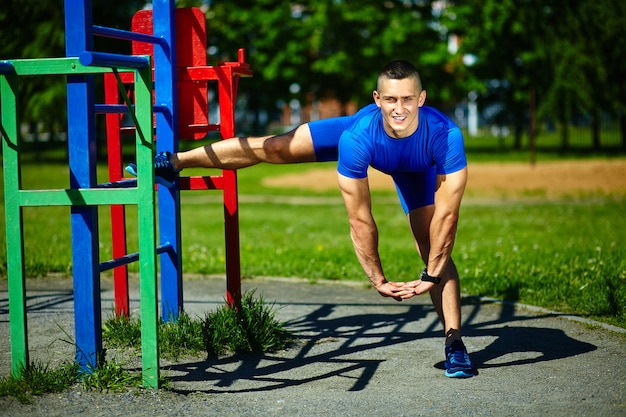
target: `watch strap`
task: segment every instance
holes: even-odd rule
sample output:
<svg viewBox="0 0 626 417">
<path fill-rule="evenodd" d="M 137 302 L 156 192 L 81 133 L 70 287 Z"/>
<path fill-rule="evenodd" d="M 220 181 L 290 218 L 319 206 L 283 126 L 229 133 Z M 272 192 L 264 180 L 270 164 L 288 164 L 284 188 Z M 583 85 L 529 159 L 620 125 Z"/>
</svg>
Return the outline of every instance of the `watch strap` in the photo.
<svg viewBox="0 0 626 417">
<path fill-rule="evenodd" d="M 435 284 L 439 284 L 441 282 L 441 278 L 428 275 L 427 270 L 427 268 L 424 268 L 421 273 L 420 278 L 420 280 L 428 282 L 431 282 Z"/>
</svg>

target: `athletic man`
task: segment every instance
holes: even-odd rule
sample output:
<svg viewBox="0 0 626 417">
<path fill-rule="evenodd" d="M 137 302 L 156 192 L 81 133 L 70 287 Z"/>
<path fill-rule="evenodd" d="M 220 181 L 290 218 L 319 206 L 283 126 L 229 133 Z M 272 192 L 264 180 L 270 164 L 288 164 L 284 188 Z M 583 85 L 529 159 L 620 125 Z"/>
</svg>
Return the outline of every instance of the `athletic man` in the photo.
<svg viewBox="0 0 626 417">
<path fill-rule="evenodd" d="M 177 154 L 161 153 L 155 159 L 155 176 L 157 181 L 171 187 L 179 170 L 188 167 L 238 169 L 261 162 L 289 163 L 338 160 L 338 183 L 346 206 L 355 253 L 368 278 L 381 295 L 400 301 L 428 291 L 443 325 L 445 334 L 446 376 L 458 378 L 470 377 L 476 374 L 461 338 L 461 320 L 459 278 L 451 254 L 455 238 L 460 205 L 467 179 L 467 166 L 461 132 L 447 117 L 435 109 L 425 106 L 426 94 L 415 66 L 405 61 L 393 61 L 384 67 L 378 78 L 377 88 L 373 93 L 374 102 L 352 116 L 328 119 L 304 124 L 283 135 L 249 138 L 233 138 Z M 426 265 L 418 280 L 406 283 L 390 282 L 385 277 L 378 251 L 378 232 L 372 213 L 367 171 L 369 166 L 388 174 L 393 178 L 419 253 Z M 127 169 L 136 176 L 136 167 L 132 164 Z"/>
</svg>

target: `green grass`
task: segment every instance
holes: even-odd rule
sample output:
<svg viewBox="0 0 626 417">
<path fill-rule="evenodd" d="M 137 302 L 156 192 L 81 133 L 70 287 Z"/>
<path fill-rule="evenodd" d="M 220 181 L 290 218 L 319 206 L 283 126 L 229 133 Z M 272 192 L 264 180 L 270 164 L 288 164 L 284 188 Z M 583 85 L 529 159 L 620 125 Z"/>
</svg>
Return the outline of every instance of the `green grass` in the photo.
<svg viewBox="0 0 626 417">
<path fill-rule="evenodd" d="M 626 327 L 626 237 L 625 200 L 623 196 L 607 196 L 599 194 L 575 197 L 561 202 L 538 202 L 536 198 L 517 203 L 496 201 L 491 205 L 472 205 L 470 201 L 463 205 L 454 256 L 461 274 L 462 293 L 501 298 L 577 314 Z M 313 164 L 278 166 L 264 164 L 239 171 L 240 196 L 241 258 L 243 276 L 296 276 L 312 280 L 323 279 L 367 281 L 353 253 L 344 209 L 337 189 L 317 193 L 304 189 L 263 187 L 262 178 L 324 167 L 332 168 L 332 164 Z M 223 213 L 219 192 L 183 192 L 182 205 L 183 266 L 185 273 L 221 274 L 225 272 Z M 33 277 L 52 272 L 71 273 L 71 245 L 68 207 L 25 208 L 26 275 Z M 423 266 L 416 255 L 406 221 L 393 192 L 374 193 L 374 212 L 380 231 L 380 250 L 384 267 L 389 278 L 395 280 L 414 280 Z M 66 187 L 68 175 L 65 165 L 27 164 L 22 172 L 25 186 L 35 188 Z M 248 202 L 254 195 L 325 197 L 326 203 L 307 205 L 287 204 L 283 202 Z M 107 208 L 102 206 L 99 210 L 100 226 L 100 256 L 102 260 L 111 259 L 110 228 Z M 137 251 L 136 209 L 128 207 L 129 250 Z M 0 233 L 0 275 L 6 275 L 6 255 L 4 233 Z M 480 154 L 480 160 L 509 159 L 501 154 L 495 155 Z M 554 154 L 541 154 L 539 158 L 554 159 Z M 190 170 L 187 175 L 212 172 Z M 99 170 L 99 178 L 104 179 L 104 170 Z M 469 153 L 472 161 L 477 155 Z"/>
<path fill-rule="evenodd" d="M 241 308 L 225 305 L 215 311 L 208 314 L 202 324 L 204 338 L 208 353 L 218 355 L 231 352 L 243 353 L 256 352 L 273 352 L 284 348 L 288 334 L 283 324 L 275 319 L 275 310 L 273 304 L 267 304 L 262 297 L 254 298 L 254 291 L 249 291 L 243 295 L 241 302 Z"/>
<path fill-rule="evenodd" d="M 206 349 L 204 342 L 202 323 L 192 319 L 186 312 L 181 312 L 177 321 L 160 322 L 158 327 L 159 339 L 159 350 L 162 357 L 174 360 L 191 355 L 195 355 Z M 135 317 L 117 316 L 114 315 L 103 323 L 103 340 L 106 348 L 131 348 L 140 353 L 141 347 L 141 320 Z"/>
<path fill-rule="evenodd" d="M 204 351 L 210 355 L 221 355 L 227 353 L 270 352 L 283 349 L 289 334 L 282 323 L 277 320 L 274 305 L 266 302 L 263 297 L 255 297 L 255 291 L 251 290 L 243 294 L 240 307 L 236 308 L 225 303 L 214 311 L 208 312 L 204 319 L 192 319 L 186 312 L 181 312 L 177 321 L 160 322 L 158 330 L 159 334 L 159 351 L 163 357 L 174 361 L 186 356 L 192 356 Z M 116 348 L 129 348 L 137 351 L 141 350 L 141 320 L 133 317 L 115 316 L 106 320 L 103 326 L 103 339 L 105 347 Z"/>
<path fill-rule="evenodd" d="M 0 378 L 0 397 L 10 396 L 22 403 L 31 403 L 33 395 L 40 395 L 46 393 L 52 393 L 61 392 L 67 389 L 77 381 L 78 364 L 74 363 L 70 364 L 63 364 L 53 370 L 49 366 L 38 363 L 31 363 L 30 366 L 24 368 L 20 371 L 18 376 L 9 375 L 9 376 Z"/>
<path fill-rule="evenodd" d="M 626 239 L 623 233 L 626 228 L 626 220 L 622 214 L 626 206 L 625 201 L 605 201 L 600 203 L 540 204 L 507 205 L 499 207 L 469 206 L 464 208 L 455 253 L 462 279 L 462 290 L 467 293 L 523 302 L 596 319 L 624 327 L 626 326 Z"/>
<path fill-rule="evenodd" d="M 251 290 L 242 295 L 241 306 L 236 308 L 225 303 L 214 311 L 208 312 L 204 320 L 192 319 L 186 312 L 182 312 L 176 322 L 160 322 L 158 330 L 159 334 L 159 347 L 162 357 L 176 361 L 182 357 L 196 355 L 203 352 L 213 356 L 228 353 L 271 352 L 285 348 L 289 332 L 285 329 L 284 324 L 276 319 L 276 311 L 273 304 L 269 304 L 261 297 L 255 298 L 255 291 Z M 21 403 L 32 403 L 32 396 L 65 391 L 80 382 L 83 389 L 90 390 L 120 392 L 133 388 L 140 389 L 142 385 L 141 372 L 131 371 L 116 359 L 108 359 L 103 356 L 97 367 L 88 373 L 80 373 L 78 363 L 63 364 L 53 369 L 46 365 L 34 362 L 20 370 L 16 376 L 12 375 L 0 378 L 0 397 L 13 397 Z M 130 349 L 132 353 L 140 353 L 141 345 L 141 320 L 132 317 L 114 316 L 105 321 L 103 325 L 103 342 L 105 349 Z M 166 377 L 160 376 L 159 387 L 168 389 L 170 382 Z"/>
<path fill-rule="evenodd" d="M 0 397 L 12 397 L 23 404 L 31 404 L 34 396 L 50 393 L 63 392 L 80 383 L 85 390 L 110 391 L 118 392 L 141 387 L 142 380 L 140 372 L 131 372 L 124 368 L 118 361 L 111 361 L 103 361 L 93 372 L 86 374 L 80 374 L 78 363 L 64 363 L 54 368 L 42 363 L 33 362 L 28 366 L 21 369 L 16 376 L 12 375 L 0 378 Z M 164 384 L 169 383 L 164 380 Z"/>
</svg>

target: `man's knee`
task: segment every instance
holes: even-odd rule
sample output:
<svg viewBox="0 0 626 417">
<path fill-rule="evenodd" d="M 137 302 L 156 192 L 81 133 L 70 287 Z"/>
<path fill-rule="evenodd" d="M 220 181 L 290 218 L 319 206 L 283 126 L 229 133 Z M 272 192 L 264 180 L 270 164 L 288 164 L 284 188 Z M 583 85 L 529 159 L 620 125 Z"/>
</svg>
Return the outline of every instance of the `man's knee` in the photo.
<svg viewBox="0 0 626 417">
<path fill-rule="evenodd" d="M 286 133 L 286 134 L 268 137 L 263 143 L 263 150 L 266 156 L 267 162 L 274 163 L 287 163 L 289 158 L 289 146 L 293 137 L 292 132 Z"/>
<path fill-rule="evenodd" d="M 315 161 L 315 153 L 310 132 L 307 125 L 302 125 L 292 131 L 279 135 L 269 137 L 264 141 L 263 146 L 268 162 L 273 163 L 286 163 L 309 162 Z"/>
</svg>

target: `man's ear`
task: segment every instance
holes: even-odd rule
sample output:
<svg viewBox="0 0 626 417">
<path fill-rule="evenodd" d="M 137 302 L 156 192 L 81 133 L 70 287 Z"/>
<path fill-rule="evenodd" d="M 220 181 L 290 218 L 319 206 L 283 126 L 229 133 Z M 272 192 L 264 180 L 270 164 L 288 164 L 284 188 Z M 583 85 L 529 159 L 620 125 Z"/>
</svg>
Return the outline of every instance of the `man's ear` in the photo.
<svg viewBox="0 0 626 417">
<path fill-rule="evenodd" d="M 420 107 L 424 105 L 426 98 L 427 95 L 426 90 L 422 90 L 420 93 L 419 98 L 419 102 L 418 106 Z"/>
<path fill-rule="evenodd" d="M 375 90 L 373 92 L 373 97 L 375 102 L 378 107 L 381 107 L 380 101 L 380 97 L 379 93 Z"/>
</svg>

